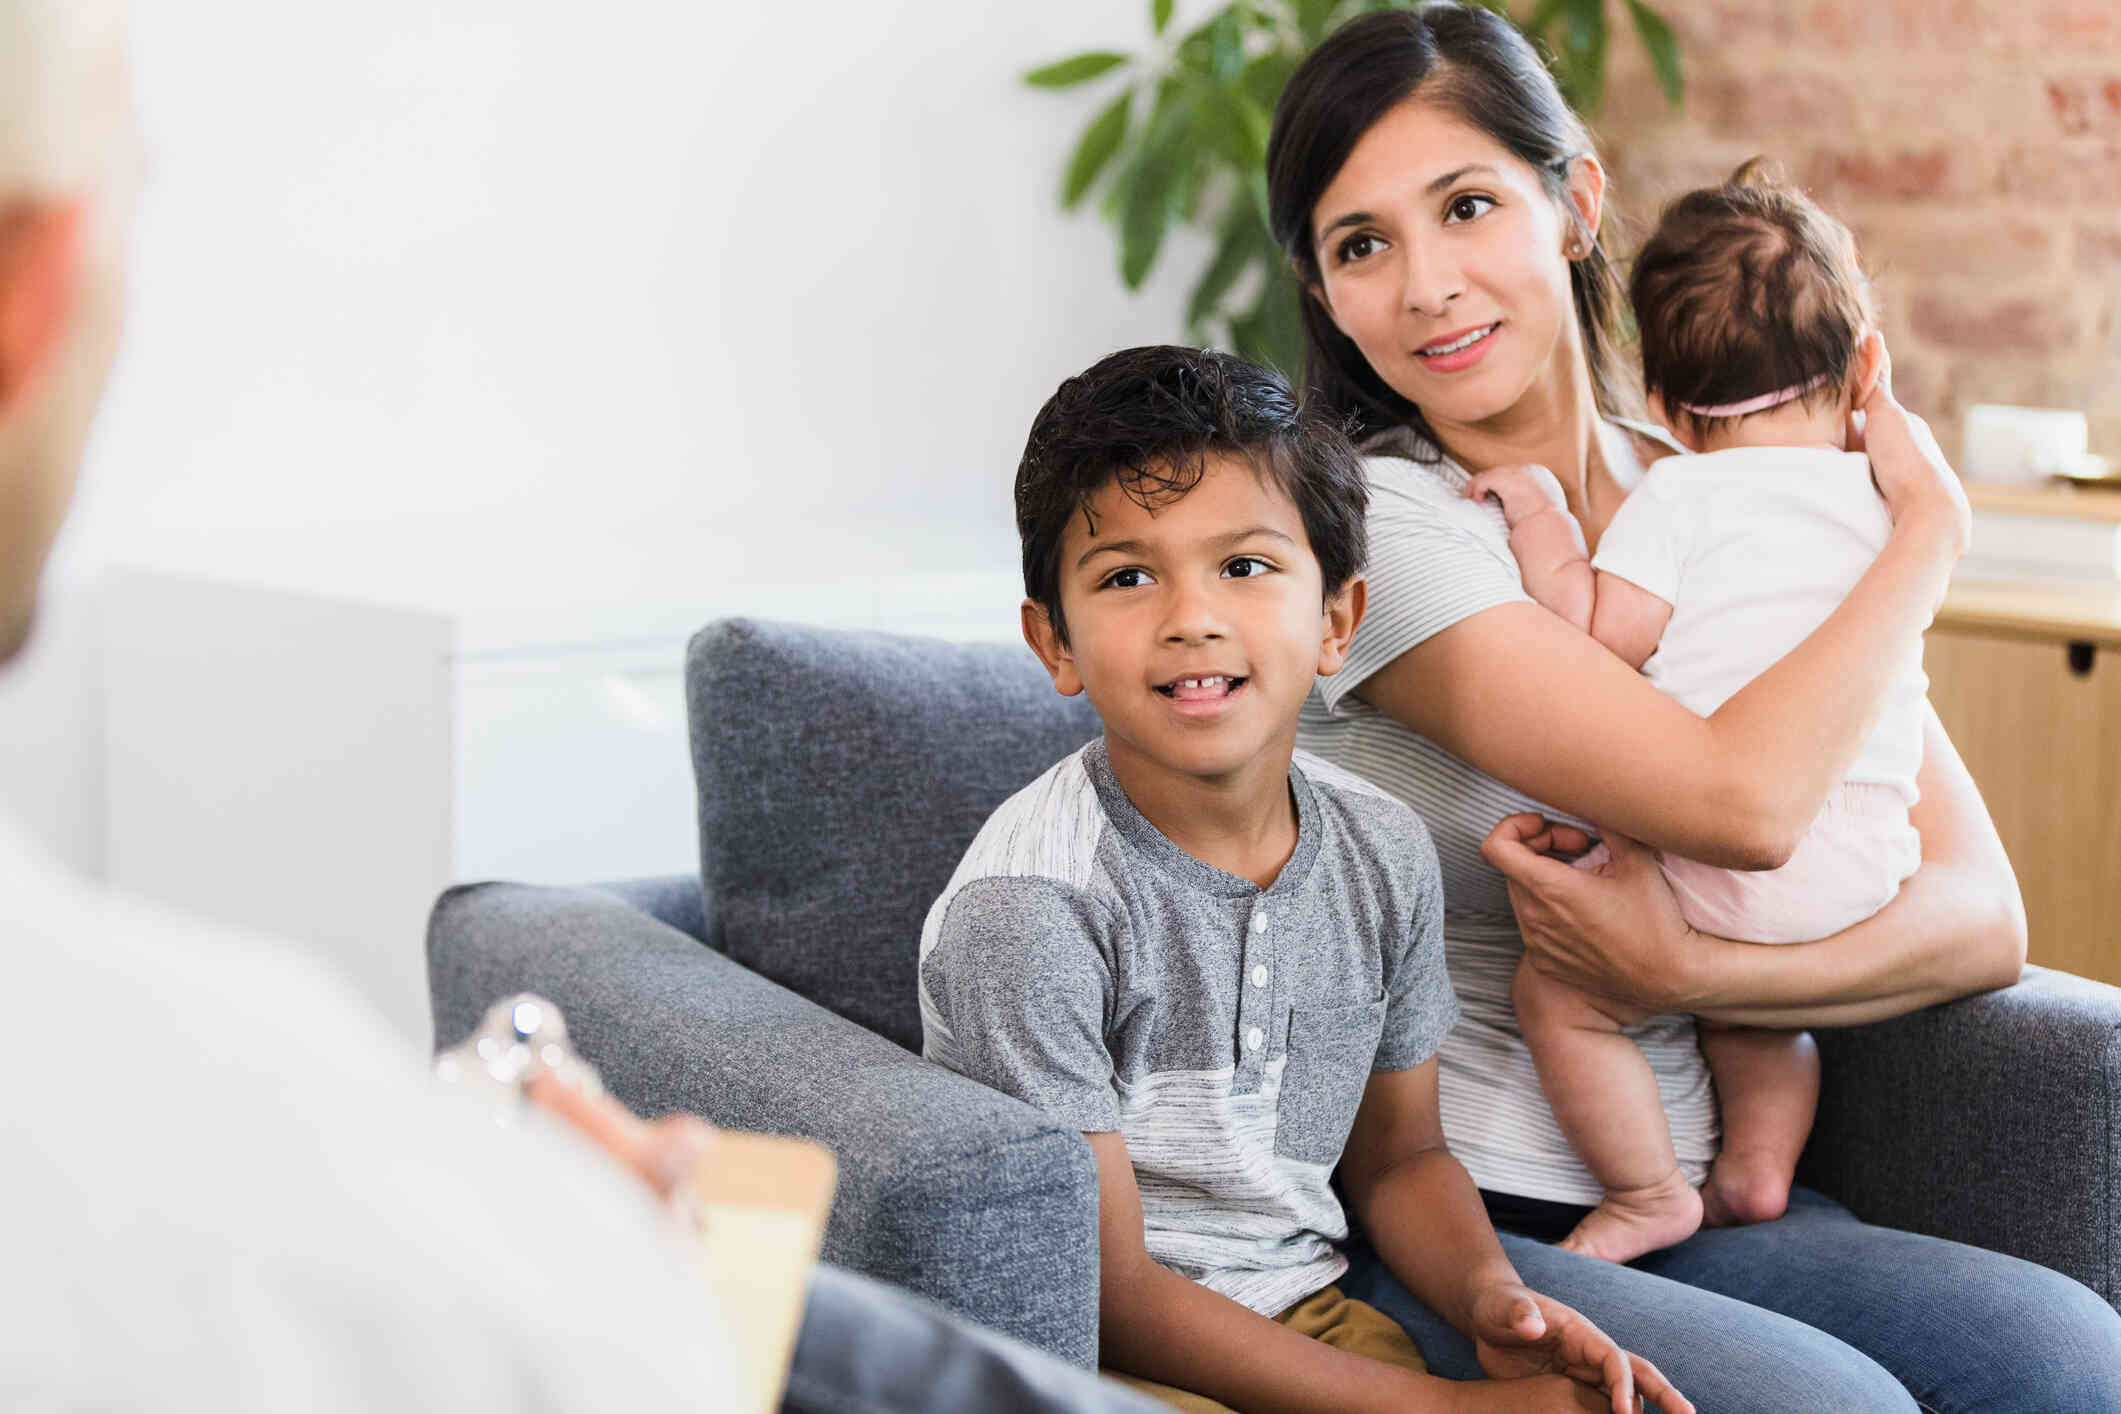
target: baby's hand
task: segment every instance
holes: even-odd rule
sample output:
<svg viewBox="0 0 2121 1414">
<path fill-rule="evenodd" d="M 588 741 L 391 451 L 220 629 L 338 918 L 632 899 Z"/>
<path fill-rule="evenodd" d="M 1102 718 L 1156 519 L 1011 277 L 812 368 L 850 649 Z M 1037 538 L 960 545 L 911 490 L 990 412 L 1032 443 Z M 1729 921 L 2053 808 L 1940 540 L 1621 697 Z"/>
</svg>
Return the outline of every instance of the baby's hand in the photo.
<svg viewBox="0 0 2121 1414">
<path fill-rule="evenodd" d="M 1491 501 L 1502 509 L 1507 525 L 1513 529 L 1523 520 L 1550 509 L 1567 512 L 1566 495 L 1557 479 L 1545 467 L 1534 464 L 1521 464 L 1490 469 L 1471 477 L 1463 494 L 1469 499 Z"/>
</svg>

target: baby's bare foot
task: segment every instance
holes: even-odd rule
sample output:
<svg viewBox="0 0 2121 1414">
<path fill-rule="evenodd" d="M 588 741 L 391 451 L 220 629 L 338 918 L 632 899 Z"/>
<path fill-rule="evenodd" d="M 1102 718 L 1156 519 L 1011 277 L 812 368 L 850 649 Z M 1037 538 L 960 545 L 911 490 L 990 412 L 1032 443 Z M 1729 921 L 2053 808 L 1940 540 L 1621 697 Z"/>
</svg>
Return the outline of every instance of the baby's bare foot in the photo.
<svg viewBox="0 0 2121 1414">
<path fill-rule="evenodd" d="M 1702 1225 L 1703 1199 L 1676 1167 L 1663 1180 L 1643 1188 L 1609 1191 L 1601 1204 L 1583 1219 L 1560 1245 L 1572 1251 L 1622 1264 L 1646 1253 L 1674 1245 L 1691 1235 Z"/>
<path fill-rule="evenodd" d="M 1701 1191 L 1704 1207 L 1703 1224 L 1712 1227 L 1751 1224 L 1776 1220 L 1785 1214 L 1794 1175 L 1793 1165 L 1782 1156 L 1756 1151 L 1725 1150 L 1718 1156 Z"/>
</svg>

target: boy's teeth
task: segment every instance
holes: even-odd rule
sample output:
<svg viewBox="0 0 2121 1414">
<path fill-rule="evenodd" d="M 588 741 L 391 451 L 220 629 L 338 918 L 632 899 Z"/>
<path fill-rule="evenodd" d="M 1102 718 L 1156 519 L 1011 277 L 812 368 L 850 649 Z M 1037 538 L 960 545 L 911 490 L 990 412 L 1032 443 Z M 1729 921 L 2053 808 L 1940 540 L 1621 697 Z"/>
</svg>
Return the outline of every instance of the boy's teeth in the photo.
<svg viewBox="0 0 2121 1414">
<path fill-rule="evenodd" d="M 1235 690 L 1235 683 L 1242 680 L 1220 675 L 1175 680 L 1162 689 L 1167 695 L 1184 700 L 1203 700 L 1224 695 Z"/>
</svg>

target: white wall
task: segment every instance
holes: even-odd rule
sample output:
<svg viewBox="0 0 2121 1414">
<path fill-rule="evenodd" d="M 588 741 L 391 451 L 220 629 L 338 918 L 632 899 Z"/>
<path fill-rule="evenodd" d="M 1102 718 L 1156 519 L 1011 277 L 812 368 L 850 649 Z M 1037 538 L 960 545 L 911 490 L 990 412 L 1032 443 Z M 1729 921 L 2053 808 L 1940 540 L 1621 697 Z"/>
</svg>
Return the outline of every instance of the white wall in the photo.
<svg viewBox="0 0 2121 1414">
<path fill-rule="evenodd" d="M 1080 47 L 1145 44 L 1147 0 L 997 6 L 986 0 L 693 6 L 634 0 L 589 7 L 548 0 L 375 0 L 353 7 L 200 0 L 138 8 L 137 74 L 151 167 L 140 235 L 134 317 L 69 554 L 90 560 L 171 531 L 501 513 L 529 536 L 660 535 L 676 522 L 708 536 L 909 518 L 962 531 L 968 552 L 1008 560 L 1008 481 L 1029 417 L 1058 380 L 1114 346 L 1179 336 L 1185 270 L 1171 271 L 1139 300 L 1119 287 L 1110 232 L 1089 213 L 1063 220 L 1055 198 L 1060 168 L 1090 100 L 1024 89 L 1022 70 Z"/>
<path fill-rule="evenodd" d="M 1096 97 L 1024 89 L 1024 69 L 1083 47 L 1145 47 L 1147 0 L 1001 6 L 986 0 L 822 0 L 808 5 L 375 0 L 337 7 L 264 0 L 135 5 L 134 71 L 149 162 L 136 235 L 132 316 L 54 583 L 87 584 L 112 560 L 206 567 L 243 560 L 334 566 L 330 587 L 528 605 L 673 592 L 668 585 L 1008 569 L 1015 559 L 1008 484 L 1030 417 L 1059 379 L 1123 344 L 1175 338 L 1197 243 L 1136 298 L 1119 286 L 1111 232 L 1091 214 L 1058 212 L 1059 171 Z M 101 864 L 90 607 L 57 588 L 40 650 L 0 680 L 0 796 L 76 866 Z M 627 583 L 636 564 L 686 567 Z"/>
</svg>

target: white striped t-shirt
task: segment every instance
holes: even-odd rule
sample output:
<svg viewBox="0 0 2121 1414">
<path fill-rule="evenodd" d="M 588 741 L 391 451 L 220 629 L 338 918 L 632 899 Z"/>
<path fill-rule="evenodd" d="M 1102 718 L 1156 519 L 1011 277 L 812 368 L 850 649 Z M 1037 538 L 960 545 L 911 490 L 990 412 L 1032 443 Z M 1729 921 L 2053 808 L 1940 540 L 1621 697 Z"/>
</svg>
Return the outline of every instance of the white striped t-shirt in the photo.
<svg viewBox="0 0 2121 1414">
<path fill-rule="evenodd" d="M 1447 966 L 1464 1015 L 1439 1051 L 1442 1120 L 1450 1148 L 1483 1190 L 1593 1206 L 1603 1191 L 1576 1155 L 1552 1116 L 1514 1014 L 1508 988 L 1523 949 L 1502 877 L 1480 857 L 1479 842 L 1506 815 L 1529 810 L 1583 825 L 1480 771 L 1349 694 L 1368 677 L 1436 633 L 1496 605 L 1528 601 L 1500 509 L 1463 498 L 1468 473 L 1446 458 L 1431 463 L 1375 454 L 1366 459 L 1370 496 L 1368 610 L 1341 673 L 1319 680 L 1302 713 L 1300 747 L 1376 783 L 1411 805 L 1427 825 L 1439 855 L 1444 883 Z M 1718 1113 L 1691 1017 L 1666 1015 L 1630 1030 L 1655 1073 L 1682 1169 L 1691 1184 L 1704 1181 L 1719 1142 Z M 1639 458 L 1624 431 L 1604 425 L 1601 447 L 1623 486 L 1639 476 Z"/>
</svg>

